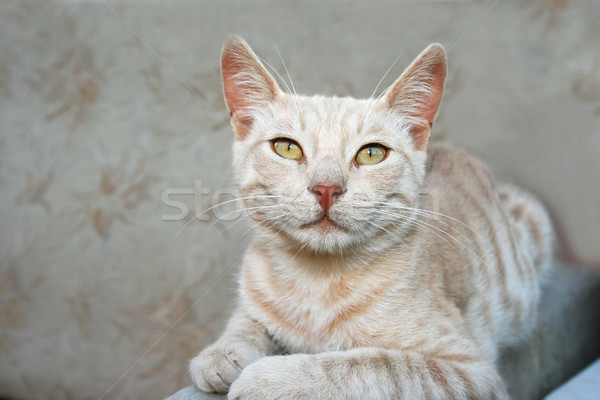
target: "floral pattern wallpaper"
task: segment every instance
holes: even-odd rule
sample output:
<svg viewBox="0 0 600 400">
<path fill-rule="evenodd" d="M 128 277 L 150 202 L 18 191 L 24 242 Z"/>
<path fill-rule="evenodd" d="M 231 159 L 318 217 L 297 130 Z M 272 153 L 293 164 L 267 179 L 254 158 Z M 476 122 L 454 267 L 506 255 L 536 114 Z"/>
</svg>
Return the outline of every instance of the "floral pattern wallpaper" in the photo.
<svg viewBox="0 0 600 400">
<path fill-rule="evenodd" d="M 235 303 L 237 265 L 252 234 L 250 218 L 220 219 L 207 209 L 232 198 L 230 147 L 232 139 L 219 76 L 219 50 L 228 33 L 242 34 L 284 82 L 292 78 L 298 92 L 366 97 L 387 87 L 426 44 L 437 40 L 449 48 L 450 74 L 445 98 L 435 131 L 436 139 L 469 149 L 490 164 L 496 173 L 530 188 L 548 202 L 581 259 L 599 261 L 596 239 L 599 233 L 600 165 L 600 8 L 593 3 L 556 0 L 446 2 L 346 2 L 286 4 L 268 1 L 232 1 L 118 2 L 97 0 L 1 1 L 0 7 L 0 397 L 36 399 L 108 399 L 161 398 L 188 384 L 187 360 L 219 335 Z M 384 75 L 397 56 L 399 61 Z"/>
</svg>

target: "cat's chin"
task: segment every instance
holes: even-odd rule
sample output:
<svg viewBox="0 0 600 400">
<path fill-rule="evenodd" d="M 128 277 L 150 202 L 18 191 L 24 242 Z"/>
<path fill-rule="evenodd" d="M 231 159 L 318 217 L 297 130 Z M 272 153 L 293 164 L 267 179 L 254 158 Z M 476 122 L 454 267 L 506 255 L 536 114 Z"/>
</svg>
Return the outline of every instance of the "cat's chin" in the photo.
<svg viewBox="0 0 600 400">
<path fill-rule="evenodd" d="M 331 254 L 343 254 L 349 249 L 360 245 L 360 241 L 357 236 L 331 218 L 324 216 L 312 222 L 305 224 L 298 228 L 284 234 L 288 240 L 284 239 L 287 243 L 287 246 L 298 247 L 298 250 L 307 250 L 314 253 Z"/>
<path fill-rule="evenodd" d="M 295 254 L 306 252 L 316 254 L 339 255 L 343 256 L 349 252 L 355 253 L 367 250 L 381 250 L 390 246 L 389 238 L 382 237 L 374 232 L 370 232 L 348 225 L 344 219 L 339 220 L 335 217 L 325 214 L 311 221 L 298 224 L 288 224 L 276 226 L 263 226 L 263 233 L 269 237 L 268 241 Z"/>
</svg>

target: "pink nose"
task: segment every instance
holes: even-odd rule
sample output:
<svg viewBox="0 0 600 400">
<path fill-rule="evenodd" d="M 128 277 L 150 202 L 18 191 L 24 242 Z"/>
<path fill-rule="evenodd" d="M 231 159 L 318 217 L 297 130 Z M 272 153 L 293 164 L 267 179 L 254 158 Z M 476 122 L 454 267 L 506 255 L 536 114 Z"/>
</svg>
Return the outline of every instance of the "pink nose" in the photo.
<svg viewBox="0 0 600 400">
<path fill-rule="evenodd" d="M 335 185 L 321 185 L 316 185 L 309 189 L 316 196 L 319 203 L 327 215 L 329 209 L 334 203 L 337 199 L 338 196 L 342 194 L 342 190 L 339 186 Z"/>
</svg>

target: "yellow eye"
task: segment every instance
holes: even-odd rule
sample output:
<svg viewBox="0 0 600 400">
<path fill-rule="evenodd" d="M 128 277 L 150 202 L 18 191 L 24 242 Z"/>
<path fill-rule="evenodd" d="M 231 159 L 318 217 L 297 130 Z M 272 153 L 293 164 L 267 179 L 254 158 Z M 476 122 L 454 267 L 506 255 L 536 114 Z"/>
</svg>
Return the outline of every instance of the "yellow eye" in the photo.
<svg viewBox="0 0 600 400">
<path fill-rule="evenodd" d="M 277 139 L 272 142 L 274 151 L 279 155 L 284 158 L 294 160 L 298 160 L 302 159 L 303 155 L 302 149 L 300 147 L 297 143 L 289 139 L 285 139 Z"/>
<path fill-rule="evenodd" d="M 382 161 L 385 157 L 387 153 L 387 148 L 379 144 L 369 144 L 362 147 L 357 154 L 355 160 L 357 164 L 362 165 L 372 165 L 377 164 Z"/>
</svg>

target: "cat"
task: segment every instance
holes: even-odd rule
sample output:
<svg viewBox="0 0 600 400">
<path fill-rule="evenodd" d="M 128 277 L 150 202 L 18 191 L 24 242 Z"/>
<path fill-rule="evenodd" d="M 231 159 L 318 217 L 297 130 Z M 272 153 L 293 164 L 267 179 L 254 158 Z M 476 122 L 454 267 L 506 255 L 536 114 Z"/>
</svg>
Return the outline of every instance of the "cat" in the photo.
<svg viewBox="0 0 600 400">
<path fill-rule="evenodd" d="M 201 391 L 225 393 L 232 399 L 505 399 L 510 397 L 495 365 L 501 348 L 526 339 L 534 326 L 542 276 L 549 270 L 553 246 L 552 224 L 541 202 L 513 185 L 496 182 L 484 165 L 464 151 L 428 144 L 443 93 L 447 69 L 446 53 L 440 44 L 429 45 L 379 98 L 360 100 L 352 98 L 307 97 L 283 92 L 247 43 L 235 35 L 226 39 L 221 60 L 224 93 L 234 133 L 233 165 L 237 187 L 257 227 L 257 235 L 244 257 L 240 277 L 239 304 L 221 337 L 189 362 L 192 380 Z"/>
</svg>

